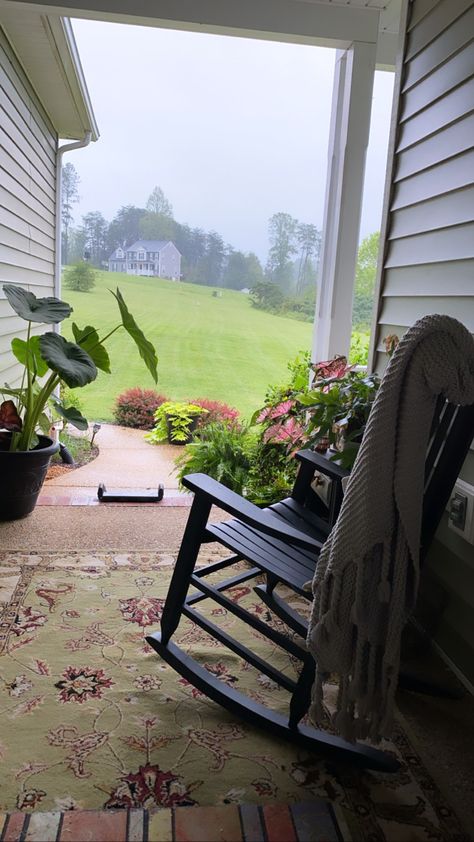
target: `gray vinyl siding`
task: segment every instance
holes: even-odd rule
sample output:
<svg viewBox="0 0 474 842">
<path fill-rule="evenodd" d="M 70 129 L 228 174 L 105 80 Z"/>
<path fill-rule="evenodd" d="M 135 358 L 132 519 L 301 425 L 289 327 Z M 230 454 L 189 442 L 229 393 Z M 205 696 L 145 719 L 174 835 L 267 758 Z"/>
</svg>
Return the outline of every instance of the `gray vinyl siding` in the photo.
<svg viewBox="0 0 474 842">
<path fill-rule="evenodd" d="M 2 30 L 0 30 L 0 383 L 16 383 L 20 371 L 10 351 L 11 340 L 24 331 L 25 322 L 13 315 L 1 288 L 4 282 L 23 286 L 40 296 L 52 295 L 54 290 L 55 243 L 55 204 L 57 135 L 16 58 Z M 33 331 L 38 334 L 45 328 L 38 325 Z"/>
<path fill-rule="evenodd" d="M 408 22 L 394 131 L 391 178 L 385 212 L 383 254 L 379 283 L 378 313 L 375 326 L 373 367 L 382 372 L 387 360 L 382 339 L 389 334 L 402 334 L 415 320 L 429 313 L 444 313 L 459 319 L 474 334 L 474 43 L 474 3 L 470 0 L 412 0 L 409 5 Z M 431 606 L 435 640 L 467 677 L 474 683 L 474 634 L 472 620 L 474 604 L 474 548 L 448 528 L 446 514 L 426 563 L 421 601 L 432 591 L 442 595 Z M 472 447 L 461 472 L 461 478 L 474 485 L 474 451 Z"/>
</svg>

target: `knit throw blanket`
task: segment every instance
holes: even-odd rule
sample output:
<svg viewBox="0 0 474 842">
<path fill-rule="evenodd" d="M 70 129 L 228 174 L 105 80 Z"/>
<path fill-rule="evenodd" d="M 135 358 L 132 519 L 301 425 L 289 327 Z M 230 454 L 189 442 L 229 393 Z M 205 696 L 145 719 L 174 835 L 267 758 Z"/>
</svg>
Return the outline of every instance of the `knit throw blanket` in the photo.
<svg viewBox="0 0 474 842">
<path fill-rule="evenodd" d="M 437 396 L 441 394 L 452 404 L 467 405 L 474 403 L 474 340 L 463 325 L 446 315 L 428 315 L 417 322 L 405 334 L 390 360 L 372 408 L 358 456 L 351 473 L 338 519 L 319 557 L 313 582 L 314 600 L 307 641 L 317 665 L 311 716 L 315 724 L 323 722 L 323 684 L 331 673 L 339 679 L 338 705 L 333 721 L 336 732 L 349 740 L 368 738 L 376 743 L 389 733 L 399 669 L 401 631 L 415 604 L 419 578 L 419 555 L 425 458 Z"/>
</svg>

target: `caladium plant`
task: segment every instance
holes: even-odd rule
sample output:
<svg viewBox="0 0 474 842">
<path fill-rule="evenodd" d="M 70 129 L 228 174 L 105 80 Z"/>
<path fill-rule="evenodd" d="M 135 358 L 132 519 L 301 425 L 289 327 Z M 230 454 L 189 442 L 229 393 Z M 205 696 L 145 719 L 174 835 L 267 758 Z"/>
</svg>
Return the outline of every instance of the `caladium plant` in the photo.
<svg viewBox="0 0 474 842">
<path fill-rule="evenodd" d="M 26 339 L 16 338 L 11 342 L 12 353 L 24 368 L 21 385 L 13 389 L 8 385 L 0 389 L 5 399 L 0 405 L 0 429 L 10 433 L 10 451 L 29 451 L 37 445 L 37 430 L 47 432 L 51 425 L 51 419 L 47 413 L 48 407 L 52 407 L 56 413 L 80 430 L 87 430 L 88 422 L 76 408 L 65 405 L 56 395 L 57 387 L 63 384 L 72 389 L 84 386 L 96 379 L 99 369 L 110 374 L 110 359 L 104 343 L 116 331 L 123 327 L 134 341 L 145 364 L 156 383 L 157 379 L 157 356 L 153 345 L 146 338 L 129 311 L 119 289 L 112 293 L 118 305 L 120 316 L 120 323 L 103 338 L 93 326 L 79 327 L 76 323 L 72 323 L 73 342 L 67 340 L 58 333 L 50 331 L 38 336 L 32 333 L 33 323 L 58 324 L 72 315 L 72 306 L 54 297 L 38 298 L 31 292 L 16 286 L 5 284 L 2 289 L 14 312 L 28 323 Z"/>
</svg>

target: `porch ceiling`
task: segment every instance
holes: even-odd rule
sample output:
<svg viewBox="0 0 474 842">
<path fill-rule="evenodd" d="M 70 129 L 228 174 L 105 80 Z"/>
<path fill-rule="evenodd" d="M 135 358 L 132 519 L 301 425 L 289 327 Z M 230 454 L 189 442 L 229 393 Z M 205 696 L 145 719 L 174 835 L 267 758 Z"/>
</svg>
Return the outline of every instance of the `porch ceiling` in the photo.
<svg viewBox="0 0 474 842">
<path fill-rule="evenodd" d="M 58 16 L 82 18 L 168 28 L 309 44 L 345 49 L 353 42 L 377 43 L 377 67 L 385 69 L 394 69 L 402 0 L 238 0 L 125 0 L 51 0 L 47 3 L 36 0 L 6 0 L 5 6 L 41 11 L 51 19 Z"/>
<path fill-rule="evenodd" d="M 87 132 L 91 132 L 92 140 L 97 140 L 99 134 L 88 93 L 74 39 L 70 22 L 56 15 L 50 18 L 43 14 L 39 6 L 26 6 L 0 1 L 0 22 L 21 64 L 60 138 L 82 139 Z"/>
</svg>

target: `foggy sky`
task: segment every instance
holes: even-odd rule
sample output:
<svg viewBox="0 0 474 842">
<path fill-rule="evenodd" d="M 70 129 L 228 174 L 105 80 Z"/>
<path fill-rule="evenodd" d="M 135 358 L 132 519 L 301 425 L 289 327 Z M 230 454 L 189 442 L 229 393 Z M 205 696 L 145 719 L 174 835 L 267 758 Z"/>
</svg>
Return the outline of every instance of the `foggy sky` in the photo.
<svg viewBox="0 0 474 842">
<path fill-rule="evenodd" d="M 265 262 L 268 248 L 268 218 L 277 211 L 287 212 L 301 221 L 322 226 L 328 137 L 335 51 L 314 47 L 78 20 L 72 22 L 101 138 L 87 148 L 67 154 L 64 160 L 73 163 L 80 176 L 80 203 L 73 208 L 76 225 L 87 211 L 100 210 L 109 222 L 122 204 L 144 206 L 155 184 L 161 186 L 173 206 L 176 221 L 220 232 L 226 242 L 243 251 L 254 251 Z M 371 132 L 367 161 L 366 186 L 360 238 L 380 227 L 380 222 L 393 81 L 393 73 L 376 73 Z"/>
</svg>

